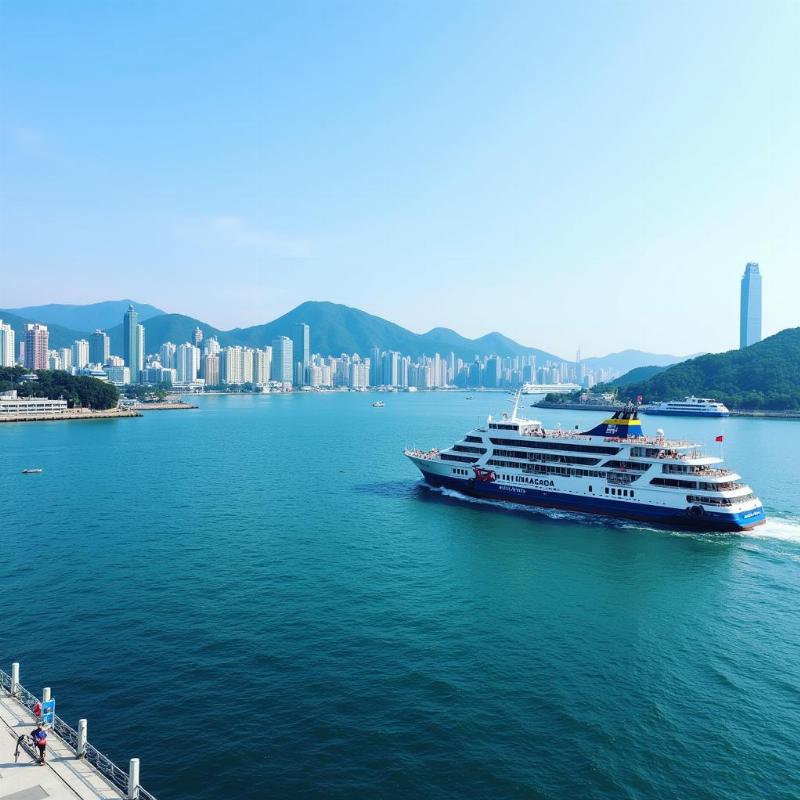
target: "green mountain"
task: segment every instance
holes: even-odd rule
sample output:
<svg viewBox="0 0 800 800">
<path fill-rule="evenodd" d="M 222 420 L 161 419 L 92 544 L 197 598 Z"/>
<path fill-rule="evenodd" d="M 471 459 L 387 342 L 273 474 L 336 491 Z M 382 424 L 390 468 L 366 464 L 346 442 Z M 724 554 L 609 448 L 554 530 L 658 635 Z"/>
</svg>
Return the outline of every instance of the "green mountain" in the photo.
<svg viewBox="0 0 800 800">
<path fill-rule="evenodd" d="M 0 310 L 0 320 L 11 325 L 15 332 L 16 341 L 15 348 L 15 355 L 18 350 L 19 342 L 25 340 L 25 325 L 30 322 L 36 322 L 47 324 L 49 333 L 49 349 L 69 348 L 76 339 L 84 339 L 88 334 L 84 331 L 71 329 L 60 325 L 46 323 L 44 319 L 34 316 L 24 317 L 5 310 Z"/>
<path fill-rule="evenodd" d="M 447 328 L 436 328 L 424 334 L 418 334 L 374 315 L 344 305 L 327 302 L 307 301 L 280 317 L 266 324 L 223 331 L 195 318 L 177 314 L 164 314 L 144 321 L 146 352 L 154 352 L 165 340 L 178 344 L 191 340 L 195 327 L 199 326 L 207 337 L 216 336 L 222 346 L 237 345 L 263 347 L 279 336 L 292 336 L 294 325 L 303 321 L 311 326 L 311 351 L 325 354 L 358 353 L 365 357 L 375 345 L 384 350 L 394 350 L 413 356 L 454 353 L 465 360 L 472 360 L 476 354 L 510 356 L 533 353 L 540 363 L 547 360 L 562 361 L 559 357 L 538 349 L 525 347 L 495 332 L 473 341 Z M 112 343 L 112 352 L 122 353 L 122 324 L 108 330 Z"/>
<path fill-rule="evenodd" d="M 645 380 L 632 381 L 620 388 L 620 396 L 631 398 L 641 394 L 646 401 L 669 400 L 692 395 L 712 397 L 723 402 L 731 408 L 747 409 L 800 410 L 800 327 L 784 330 L 748 348 L 701 356 L 675 365 Z"/>
<path fill-rule="evenodd" d="M 152 306 L 125 299 L 116 301 L 106 301 L 84 305 L 53 304 L 9 309 L 9 312 L 24 318 L 42 322 L 49 326 L 56 325 L 75 330 L 91 332 L 97 329 L 106 329 L 120 324 L 129 305 L 133 303 L 138 313 L 140 322 L 166 312 Z"/>
<path fill-rule="evenodd" d="M 605 386 L 610 387 L 623 387 L 629 385 L 638 383 L 649 379 L 660 373 L 665 371 L 668 367 L 650 365 L 646 366 L 636 367 L 618 378 L 606 383 Z"/>
</svg>

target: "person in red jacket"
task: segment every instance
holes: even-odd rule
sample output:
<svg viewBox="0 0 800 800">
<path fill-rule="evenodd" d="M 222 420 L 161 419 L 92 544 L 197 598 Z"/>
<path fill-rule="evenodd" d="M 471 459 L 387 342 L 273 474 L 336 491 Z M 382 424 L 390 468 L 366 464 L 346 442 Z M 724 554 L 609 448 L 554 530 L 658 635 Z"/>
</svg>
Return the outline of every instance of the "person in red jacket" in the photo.
<svg viewBox="0 0 800 800">
<path fill-rule="evenodd" d="M 44 766 L 45 760 L 45 753 L 47 742 L 47 734 L 42 725 L 42 721 L 38 721 L 36 729 L 32 731 L 31 736 L 35 744 L 39 751 L 40 757 L 39 763 Z"/>
</svg>

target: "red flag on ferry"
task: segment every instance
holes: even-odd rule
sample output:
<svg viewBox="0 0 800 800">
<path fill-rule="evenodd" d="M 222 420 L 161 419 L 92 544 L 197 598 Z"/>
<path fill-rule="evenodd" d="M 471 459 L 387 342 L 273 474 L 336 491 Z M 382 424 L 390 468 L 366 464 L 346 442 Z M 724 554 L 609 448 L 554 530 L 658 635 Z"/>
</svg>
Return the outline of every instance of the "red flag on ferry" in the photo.
<svg viewBox="0 0 800 800">
<path fill-rule="evenodd" d="M 715 437 L 715 441 L 718 442 L 722 442 L 724 441 L 724 437 L 723 435 L 719 435 Z"/>
</svg>

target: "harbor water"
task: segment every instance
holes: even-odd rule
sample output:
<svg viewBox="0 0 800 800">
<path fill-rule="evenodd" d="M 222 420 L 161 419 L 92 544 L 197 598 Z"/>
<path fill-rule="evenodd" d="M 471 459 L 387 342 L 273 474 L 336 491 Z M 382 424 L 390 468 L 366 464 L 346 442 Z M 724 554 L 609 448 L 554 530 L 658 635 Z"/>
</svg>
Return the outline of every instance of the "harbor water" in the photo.
<svg viewBox="0 0 800 800">
<path fill-rule="evenodd" d="M 52 686 L 59 715 L 73 724 L 87 716 L 91 742 L 119 763 L 141 757 L 143 785 L 161 800 L 180 798 L 547 798 L 743 800 L 796 798 L 800 725 L 800 420 L 644 418 L 645 432 L 699 440 L 717 454 L 714 436 L 724 434 L 725 459 L 761 497 L 770 520 L 753 533 L 704 535 L 644 528 L 637 524 L 481 502 L 426 488 L 402 453 L 404 446 L 446 447 L 491 413 L 510 409 L 506 394 L 421 393 L 380 395 L 386 407 L 371 407 L 378 395 L 350 393 L 203 397 L 198 410 L 149 412 L 139 419 L 0 425 L 0 605 L 0 667 L 21 661 L 21 682 L 32 690 Z M 549 425 L 592 427 L 603 413 L 523 409 Z"/>
</svg>

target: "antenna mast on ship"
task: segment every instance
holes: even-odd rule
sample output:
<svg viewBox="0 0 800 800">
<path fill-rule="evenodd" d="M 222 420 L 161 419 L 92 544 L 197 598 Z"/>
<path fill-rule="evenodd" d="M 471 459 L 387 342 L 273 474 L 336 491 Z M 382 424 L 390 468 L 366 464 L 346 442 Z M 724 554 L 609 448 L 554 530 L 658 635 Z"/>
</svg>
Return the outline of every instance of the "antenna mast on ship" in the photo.
<svg viewBox="0 0 800 800">
<path fill-rule="evenodd" d="M 520 401 L 522 393 L 522 386 L 516 391 L 513 407 L 511 418 L 511 421 L 517 421 L 517 414 Z"/>
</svg>

